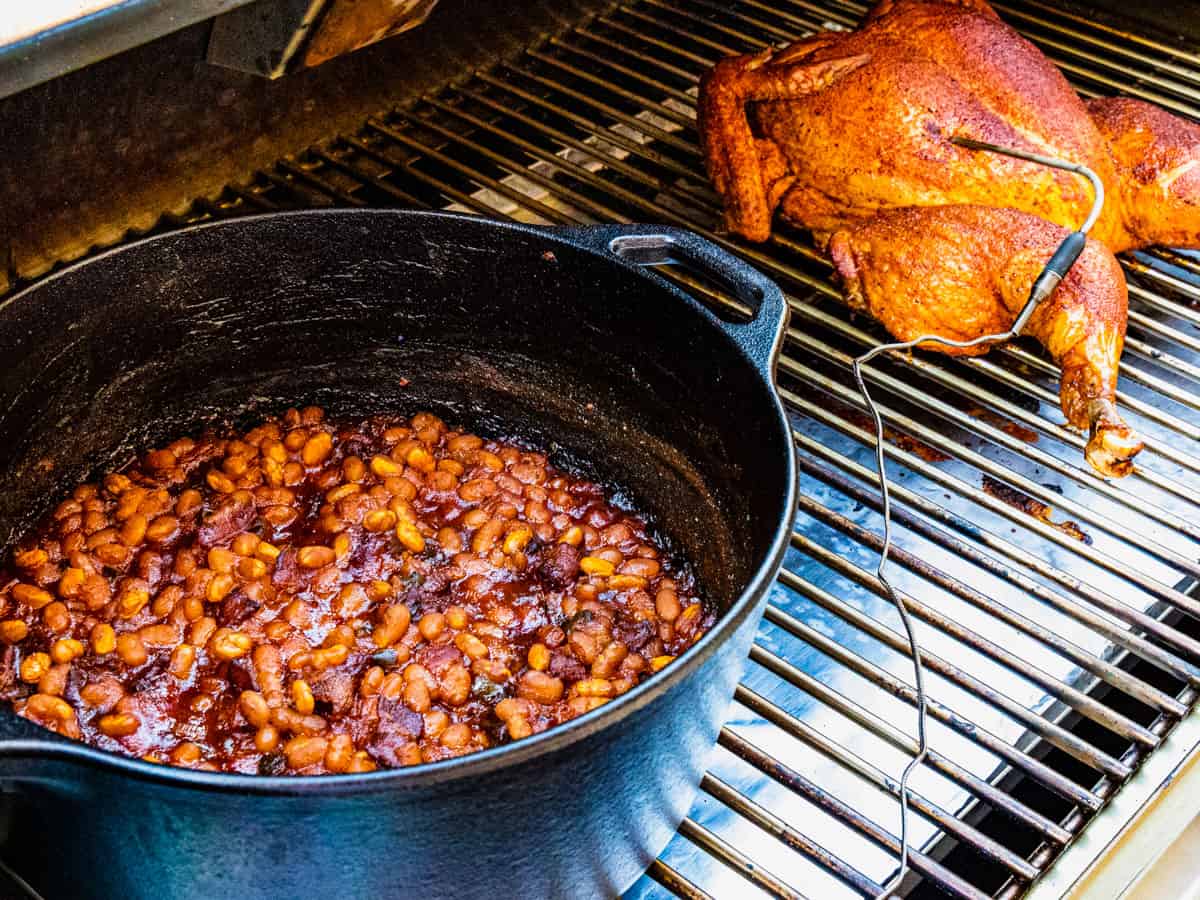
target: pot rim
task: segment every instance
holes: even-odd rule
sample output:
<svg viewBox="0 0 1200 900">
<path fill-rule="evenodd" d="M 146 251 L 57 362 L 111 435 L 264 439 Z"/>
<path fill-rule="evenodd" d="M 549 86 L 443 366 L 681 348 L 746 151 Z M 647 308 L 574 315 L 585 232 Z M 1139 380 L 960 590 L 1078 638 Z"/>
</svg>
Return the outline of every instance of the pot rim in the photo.
<svg viewBox="0 0 1200 900">
<path fill-rule="evenodd" d="M 605 264 L 643 278 L 657 290 L 669 292 L 733 344 L 767 390 L 783 443 L 787 446 L 782 503 L 772 542 L 739 595 L 708 632 L 674 663 L 621 696 L 588 713 L 524 739 L 447 760 L 357 774 L 270 776 L 196 770 L 150 762 L 101 749 L 47 732 L 48 737 L 0 741 L 0 756 L 58 760 L 97 767 L 145 781 L 210 791 L 274 796 L 361 793 L 383 789 L 417 789 L 493 772 L 565 748 L 616 723 L 648 705 L 695 672 L 745 620 L 773 582 L 789 543 L 797 495 L 795 459 L 790 424 L 771 374 L 732 339 L 717 317 L 692 297 L 644 266 L 571 240 L 554 228 L 496 220 L 463 213 L 371 208 L 277 211 L 199 224 L 125 244 L 76 263 L 23 290 L 0 304 L 0 311 L 44 287 L 102 259 L 200 231 L 296 218 L 357 217 L 367 220 L 446 219 L 479 228 L 521 233 L 595 256 Z M 1 715 L 16 716 L 9 707 Z M 774 371 L 774 357 L 766 368 Z"/>
</svg>

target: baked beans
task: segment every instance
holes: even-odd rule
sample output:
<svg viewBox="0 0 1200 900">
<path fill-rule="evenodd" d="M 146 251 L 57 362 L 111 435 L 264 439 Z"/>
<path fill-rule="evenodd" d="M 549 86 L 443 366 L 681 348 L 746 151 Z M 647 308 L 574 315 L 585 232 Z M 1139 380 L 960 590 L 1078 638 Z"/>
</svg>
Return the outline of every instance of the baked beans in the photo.
<svg viewBox="0 0 1200 900">
<path fill-rule="evenodd" d="M 711 627 L 715 614 L 699 597 L 690 569 L 656 543 L 642 518 L 611 503 L 600 486 L 557 470 L 537 451 L 456 431 L 431 414 L 338 423 L 313 408 L 292 410 L 243 434 L 214 434 L 153 449 L 127 468 L 75 489 L 14 552 L 0 575 L 0 696 L 31 721 L 105 749 L 190 768 L 261 774 L 360 772 L 440 760 L 527 737 L 603 705 L 666 666 Z"/>
</svg>

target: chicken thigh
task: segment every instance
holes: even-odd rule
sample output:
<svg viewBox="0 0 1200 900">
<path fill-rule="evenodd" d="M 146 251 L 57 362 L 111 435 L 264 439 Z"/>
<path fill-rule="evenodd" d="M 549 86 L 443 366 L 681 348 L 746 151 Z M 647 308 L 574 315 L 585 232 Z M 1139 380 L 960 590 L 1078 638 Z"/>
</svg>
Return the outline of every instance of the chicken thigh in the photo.
<svg viewBox="0 0 1200 900">
<path fill-rule="evenodd" d="M 851 307 L 871 313 L 899 340 L 910 340 L 931 333 L 959 341 L 1007 330 L 1024 304 L 1043 265 L 1069 231 L 1036 216 L 1014 210 L 968 205 L 884 210 L 869 221 L 834 233 L 828 249 Z M 1064 415 L 1073 426 L 1091 430 L 1085 457 L 1098 470 L 1113 477 L 1128 474 L 1133 456 L 1142 448 L 1139 439 L 1121 419 L 1113 402 L 1126 325 L 1127 293 L 1118 262 L 1102 244 L 1090 239 L 1076 262 L 1051 297 L 1036 309 L 1024 331 L 1041 342 L 1062 369 L 1060 400 Z M 987 353 L 986 345 L 969 348 L 935 348 L 956 356 Z"/>
<path fill-rule="evenodd" d="M 963 137 L 1083 163 L 1096 172 L 1106 187 L 1106 202 L 1091 235 L 1088 276 L 1039 311 L 1035 333 L 1061 364 L 1089 362 L 1064 375 L 1063 410 L 1071 424 L 1092 428 L 1088 457 L 1105 475 L 1125 475 L 1141 445 L 1114 409 L 1116 374 L 1125 326 L 1125 285 L 1112 253 L 1153 244 L 1200 247 L 1200 126 L 1138 101 L 1118 99 L 1083 102 L 1051 62 L 1004 23 L 983 0 L 890 0 L 876 5 L 856 32 L 823 32 L 784 49 L 721 60 L 701 81 L 699 125 L 708 171 L 724 202 L 726 228 L 756 242 L 769 238 L 773 213 L 810 230 L 825 247 L 840 230 L 842 250 L 857 247 L 856 282 L 847 278 L 846 287 L 899 338 L 953 324 L 952 336 L 968 338 L 1008 328 L 1026 297 L 999 297 L 995 273 L 1028 266 L 1031 279 L 1055 249 L 1052 235 L 1079 227 L 1093 202 L 1090 187 L 1081 176 L 1006 156 L 960 147 L 950 138 Z M 969 216 L 972 237 L 952 247 L 928 235 L 948 225 L 940 207 L 958 207 L 951 217 Z M 1083 334 L 1079 329 L 1105 337 L 1049 346 L 1054 336 Z M 886 213 L 908 208 L 900 219 Z M 1085 370 L 1105 377 L 1077 377 Z"/>
</svg>

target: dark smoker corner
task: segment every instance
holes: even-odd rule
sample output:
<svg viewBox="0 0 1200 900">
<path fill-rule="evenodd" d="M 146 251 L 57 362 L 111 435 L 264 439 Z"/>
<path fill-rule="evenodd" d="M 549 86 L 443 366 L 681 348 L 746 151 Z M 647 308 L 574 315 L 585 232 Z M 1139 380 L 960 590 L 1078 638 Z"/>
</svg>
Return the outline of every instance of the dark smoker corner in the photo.
<svg viewBox="0 0 1200 900">
<path fill-rule="evenodd" d="M 514 53 L 541 34 L 556 31 L 602 5 L 594 0 L 522 0 L 500 4 L 461 0 L 442 0 L 425 25 L 354 53 L 274 81 L 205 63 L 211 22 L 203 22 L 0 101 L 0 292 L 16 280 L 38 276 L 59 260 L 80 257 L 93 245 L 112 243 L 129 229 L 149 228 L 164 210 L 181 210 L 194 197 L 203 196 L 314 141 L 357 126 L 365 116 L 411 98 L 452 77 Z"/>
<path fill-rule="evenodd" d="M 1148 2 L 1144 0 L 1094 0 L 1089 4 L 1070 3 L 1063 5 L 1067 8 L 1080 12 L 1100 13 L 1114 23 L 1124 20 L 1126 24 L 1136 25 L 1139 32 L 1147 35 L 1154 34 L 1167 38 L 1175 36 L 1190 44 L 1193 50 L 1200 50 L 1200 3 L 1195 0 L 1185 0 L 1174 2 Z"/>
</svg>

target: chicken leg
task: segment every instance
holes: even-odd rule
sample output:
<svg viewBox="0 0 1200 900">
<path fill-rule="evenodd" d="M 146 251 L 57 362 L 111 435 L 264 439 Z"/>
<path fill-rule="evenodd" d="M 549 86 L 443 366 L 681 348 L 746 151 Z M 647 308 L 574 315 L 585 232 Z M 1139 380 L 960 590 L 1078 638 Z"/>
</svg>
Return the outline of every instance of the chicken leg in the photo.
<svg viewBox="0 0 1200 900">
<path fill-rule="evenodd" d="M 868 222 L 835 232 L 828 250 L 851 306 L 874 315 L 900 341 L 931 333 L 959 340 L 1008 330 L 1028 298 L 1033 281 L 1068 231 L 1043 219 L 1010 209 L 960 205 L 887 210 Z M 1053 295 L 1034 312 L 1025 332 L 1040 341 L 1062 369 L 1060 400 L 1063 413 L 1073 426 L 1090 429 L 1085 458 L 1104 475 L 1121 477 L 1132 470 L 1132 459 L 1142 448 L 1142 442 L 1116 411 L 1115 394 L 1126 321 L 1127 293 L 1120 266 L 1104 245 L 1092 239 Z M 927 348 L 961 356 L 985 353 L 989 348 L 950 349 L 930 344 Z"/>
</svg>

